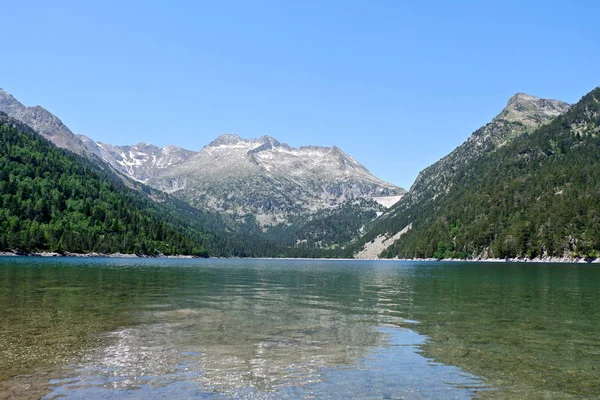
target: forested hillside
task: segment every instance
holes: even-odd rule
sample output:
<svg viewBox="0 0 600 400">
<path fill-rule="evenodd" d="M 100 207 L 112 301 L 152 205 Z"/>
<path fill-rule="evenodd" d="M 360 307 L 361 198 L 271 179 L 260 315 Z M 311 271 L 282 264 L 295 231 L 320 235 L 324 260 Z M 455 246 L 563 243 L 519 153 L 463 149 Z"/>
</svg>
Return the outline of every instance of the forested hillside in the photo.
<svg viewBox="0 0 600 400">
<path fill-rule="evenodd" d="M 384 220 L 387 225 L 401 228 L 412 222 L 412 229 L 382 254 L 386 257 L 487 257 L 527 257 L 546 256 L 597 257 L 600 245 L 600 87 L 585 96 L 567 112 L 531 133 L 526 133 L 507 144 L 469 163 L 453 177 L 452 185 L 434 201 L 420 203 L 418 207 L 409 207 Z"/>
<path fill-rule="evenodd" d="M 162 253 L 167 255 L 176 254 L 208 255 L 199 237 L 192 237 L 181 233 L 171 224 L 158 217 L 159 211 L 152 202 L 134 190 L 126 187 L 119 179 L 101 170 L 92 162 L 67 151 L 59 149 L 24 125 L 18 123 L 4 115 L 0 116 L 0 250 L 73 252 L 132 253 L 152 255 Z"/>
<path fill-rule="evenodd" d="M 340 257 L 352 257 L 350 253 L 339 246 L 360 236 L 364 226 L 372 221 L 385 211 L 385 207 L 370 199 L 363 198 L 359 200 L 349 201 L 332 210 L 321 210 L 310 216 L 302 216 L 291 220 L 291 224 L 281 224 L 270 227 L 265 236 L 269 239 L 290 247 L 297 246 L 319 249 L 329 249 L 334 252 Z"/>
</svg>

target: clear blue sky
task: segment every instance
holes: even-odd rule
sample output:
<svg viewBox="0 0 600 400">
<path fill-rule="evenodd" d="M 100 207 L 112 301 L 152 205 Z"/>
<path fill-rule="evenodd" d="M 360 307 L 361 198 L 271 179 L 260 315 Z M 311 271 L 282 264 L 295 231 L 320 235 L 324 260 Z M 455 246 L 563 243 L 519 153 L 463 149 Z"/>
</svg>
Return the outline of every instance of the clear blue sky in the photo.
<svg viewBox="0 0 600 400">
<path fill-rule="evenodd" d="M 57 115 L 74 131 L 112 144 L 132 144 L 142 141 L 160 145 L 174 144 L 197 151 L 221 133 L 235 133 L 248 138 L 268 134 L 292 145 L 338 145 L 384 180 L 409 188 L 419 171 L 456 147 L 501 110 L 510 96 L 519 91 L 573 103 L 600 83 L 600 1 L 574 1 L 316 1 L 23 1 L 3 3 L 0 86 L 28 105 L 41 105 Z"/>
</svg>

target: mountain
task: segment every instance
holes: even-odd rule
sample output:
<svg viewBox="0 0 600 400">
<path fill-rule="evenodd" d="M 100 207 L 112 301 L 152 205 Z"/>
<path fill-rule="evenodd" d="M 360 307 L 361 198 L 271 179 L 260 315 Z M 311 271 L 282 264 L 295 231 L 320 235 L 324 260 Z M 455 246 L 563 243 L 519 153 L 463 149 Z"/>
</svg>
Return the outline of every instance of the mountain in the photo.
<svg viewBox="0 0 600 400">
<path fill-rule="evenodd" d="M 28 126 L 0 112 L 0 231 L 0 251 L 47 251 L 85 253 L 93 252 L 112 253 L 116 252 L 155 255 L 161 253 L 207 255 L 202 243 L 209 234 L 176 221 L 167 207 L 150 200 L 137 190 L 128 187 L 115 175 L 100 168 L 94 162 L 68 151 L 59 149 L 39 135 Z"/>
<path fill-rule="evenodd" d="M 451 153 L 421 172 L 410 189 L 410 195 L 404 200 L 413 202 L 422 200 L 433 199 L 448 191 L 463 167 L 481 156 L 504 146 L 525 133 L 530 132 L 540 126 L 549 122 L 569 109 L 569 104 L 557 100 L 543 99 L 522 93 L 518 93 L 509 99 L 506 107 L 489 123 L 472 134 L 469 139 Z"/>
<path fill-rule="evenodd" d="M 25 106 L 4 90 L 0 89 L 0 112 L 4 113 L 8 116 L 28 126 L 32 129 L 57 146 L 74 152 L 78 154 L 84 154 L 88 151 L 85 145 L 63 124 L 61 120 L 41 106 L 27 107 Z"/>
<path fill-rule="evenodd" d="M 377 178 L 358 162 L 335 146 L 331 148 L 312 146 L 293 148 L 269 136 L 264 136 L 258 139 L 243 139 L 237 135 L 221 135 L 197 153 L 172 146 L 161 148 L 145 144 L 130 146 L 112 146 L 82 138 L 89 150 L 123 173 L 150 186 L 174 195 L 197 207 L 206 208 L 240 217 L 252 216 L 260 226 L 288 223 L 296 217 L 309 215 L 325 209 L 334 209 L 346 202 L 364 198 L 375 198 L 381 202 L 380 197 L 404 195 L 404 190 Z"/>
<path fill-rule="evenodd" d="M 497 160 L 496 169 L 483 179 L 487 181 L 497 180 L 508 167 L 502 163 L 512 158 L 507 154 L 537 130 L 556 123 L 557 119 L 571 108 L 568 104 L 555 100 L 542 99 L 519 92 L 509 100 L 507 106 L 489 123 L 472 134 L 470 138 L 447 156 L 421 172 L 409 192 L 385 214 L 374 223 L 367 232 L 355 245 L 358 257 L 369 257 L 382 252 L 385 256 L 420 257 L 430 257 L 439 255 L 438 248 L 440 238 L 435 234 L 425 234 L 424 230 L 433 229 L 432 222 L 436 217 L 444 219 L 444 215 L 462 215 L 460 210 L 454 209 L 456 196 L 465 196 L 478 190 L 474 184 L 488 167 L 491 159 Z M 456 250 L 462 256 L 477 256 L 491 245 L 488 239 L 473 248 Z M 410 248 L 409 239 L 420 235 L 423 240 L 429 240 L 426 251 Z M 464 216 L 448 223 L 446 230 L 454 233 L 464 224 L 467 213 L 463 212 Z M 474 218 L 482 225 L 486 225 L 490 222 L 484 218 Z M 465 210 L 471 209 L 470 205 L 461 203 Z M 503 193 L 504 186 L 497 188 L 499 193 Z M 497 194 L 490 194 L 493 198 Z"/>
</svg>

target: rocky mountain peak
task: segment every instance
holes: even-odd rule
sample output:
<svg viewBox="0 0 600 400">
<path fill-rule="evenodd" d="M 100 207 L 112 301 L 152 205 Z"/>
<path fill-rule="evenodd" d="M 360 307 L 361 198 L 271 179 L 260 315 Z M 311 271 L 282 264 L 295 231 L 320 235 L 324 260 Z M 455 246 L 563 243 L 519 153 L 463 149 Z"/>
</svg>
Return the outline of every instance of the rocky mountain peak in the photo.
<svg viewBox="0 0 600 400">
<path fill-rule="evenodd" d="M 508 100 L 507 106 L 509 106 L 512 104 L 524 102 L 528 102 L 533 101 L 540 100 L 540 98 L 521 92 L 519 92 L 514 95 Z"/>
<path fill-rule="evenodd" d="M 557 100 L 540 98 L 524 93 L 517 93 L 509 99 L 507 105 L 501 113 L 495 118 L 505 120 L 511 122 L 519 122 L 528 127 L 533 127 L 545 123 L 568 110 L 570 106 L 566 103 Z"/>
<path fill-rule="evenodd" d="M 0 88 L 0 110 L 10 116 L 12 114 L 25 108 L 25 106 L 21 103 L 9 93 Z"/>
<path fill-rule="evenodd" d="M 334 145 L 334 146 L 329 149 L 328 149 L 331 153 L 332 154 L 339 157 L 343 159 L 350 159 L 353 161 L 354 161 L 351 157 L 338 147 Z"/>
<path fill-rule="evenodd" d="M 338 164 L 338 168 L 341 170 L 360 170 L 369 173 L 369 172 L 363 165 L 358 162 L 353 158 L 338 147 L 334 145 L 333 147 L 329 148 L 322 148 L 328 150 L 334 159 L 336 159 Z"/>
<path fill-rule="evenodd" d="M 244 141 L 239 135 L 235 134 L 222 134 L 215 139 L 206 146 L 207 147 L 215 147 L 227 145 L 231 145 Z"/>
<path fill-rule="evenodd" d="M 249 155 L 255 154 L 261 152 L 270 150 L 276 148 L 283 148 L 291 151 L 291 149 L 286 143 L 282 144 L 276 139 L 270 136 L 265 135 L 257 140 L 248 140 L 244 142 L 248 143 L 254 146 L 258 144 L 258 146 L 251 149 L 248 152 Z"/>
<path fill-rule="evenodd" d="M 27 107 L 26 110 L 28 118 L 28 124 L 36 131 L 46 137 L 53 137 L 57 135 L 72 133 L 59 119 L 41 106 L 35 106 L 31 107 Z"/>
<path fill-rule="evenodd" d="M 161 148 L 152 144 L 149 144 L 144 142 L 140 142 L 136 144 L 131 146 L 120 146 L 123 148 L 129 150 L 133 150 L 139 152 L 148 152 L 153 153 L 162 151 L 161 150 Z"/>
<path fill-rule="evenodd" d="M 276 147 L 277 146 L 281 145 L 281 143 L 276 139 L 270 136 L 266 135 L 265 135 L 260 138 L 258 140 L 264 144 L 269 144 Z"/>
<path fill-rule="evenodd" d="M 219 136 L 211 142 L 205 147 L 218 147 L 225 146 L 246 145 L 252 149 L 259 151 L 276 147 L 282 146 L 282 144 L 276 139 L 270 136 L 265 135 L 257 139 L 245 139 L 236 134 L 224 134 Z"/>
<path fill-rule="evenodd" d="M 525 93 L 517 93 L 509 99 L 507 105 L 492 121 L 476 131 L 460 146 L 442 159 L 420 172 L 405 201 L 420 201 L 424 199 L 434 199 L 447 192 L 453 184 L 455 175 L 462 168 L 482 155 L 493 152 L 525 133 L 530 132 L 552 120 L 565 112 L 571 107 L 566 103 L 556 100 L 539 98 Z"/>
<path fill-rule="evenodd" d="M 10 94 L 0 88 L 0 111 L 4 112 L 10 117 L 22 123 L 27 125 L 35 131 L 59 147 L 67 149 L 79 154 L 85 154 L 86 148 L 78 137 L 77 137 L 64 125 L 60 119 L 41 106 L 26 107 Z"/>
<path fill-rule="evenodd" d="M 161 149 L 165 152 L 171 152 L 186 151 L 190 151 L 174 145 L 168 145 Z"/>
</svg>

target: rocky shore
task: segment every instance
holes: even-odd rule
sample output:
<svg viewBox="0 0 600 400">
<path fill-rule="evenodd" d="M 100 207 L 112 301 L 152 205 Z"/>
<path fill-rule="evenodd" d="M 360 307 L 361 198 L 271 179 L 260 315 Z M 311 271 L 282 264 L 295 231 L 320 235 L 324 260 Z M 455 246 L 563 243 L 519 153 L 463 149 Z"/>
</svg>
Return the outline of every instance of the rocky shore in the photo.
<svg viewBox="0 0 600 400">
<path fill-rule="evenodd" d="M 162 254 L 156 255 L 141 255 L 135 254 L 113 253 L 108 254 L 104 253 L 98 253 L 94 252 L 88 253 L 76 253 L 66 252 L 62 253 L 50 252 L 31 252 L 27 253 L 21 252 L 0 252 L 0 256 L 27 256 L 50 257 L 75 257 L 98 258 L 198 258 L 190 255 L 166 255 Z"/>
<path fill-rule="evenodd" d="M 442 259 L 431 258 L 425 259 L 399 259 L 405 261 L 431 261 L 454 262 L 512 262 L 535 263 L 600 263 L 600 258 L 591 259 L 579 257 L 547 257 L 525 258 L 515 257 L 517 258 L 507 258 L 503 259 L 499 258 L 485 258 L 463 259 L 450 258 Z"/>
</svg>

